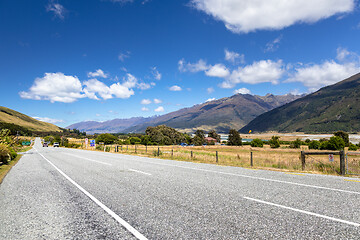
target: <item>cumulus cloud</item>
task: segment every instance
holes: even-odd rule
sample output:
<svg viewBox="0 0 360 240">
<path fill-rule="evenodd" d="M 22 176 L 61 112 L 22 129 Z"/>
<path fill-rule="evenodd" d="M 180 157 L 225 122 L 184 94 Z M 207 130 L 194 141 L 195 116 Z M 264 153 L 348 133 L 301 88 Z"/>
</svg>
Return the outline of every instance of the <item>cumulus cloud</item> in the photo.
<svg viewBox="0 0 360 240">
<path fill-rule="evenodd" d="M 359 64 L 353 62 L 341 64 L 334 62 L 336 61 L 330 60 L 332 61 L 326 61 L 321 64 L 317 64 L 309 65 L 295 69 L 295 73 L 286 82 L 301 82 L 304 86 L 308 87 L 309 91 L 315 91 L 324 86 L 330 85 L 340 81 L 353 75 L 359 72 L 360 70 Z"/>
<path fill-rule="evenodd" d="M 256 84 L 260 83 L 269 82 L 273 84 L 278 84 L 280 79 L 284 73 L 283 64 L 281 60 L 276 61 L 268 60 L 262 60 L 254 63 L 253 64 L 233 70 L 230 76 L 223 81 L 220 85 L 220 87 L 225 88 L 233 88 L 236 84 L 241 83 Z"/>
<path fill-rule="evenodd" d="M 215 65 L 210 67 L 209 69 L 205 71 L 205 73 L 207 76 L 216 77 L 224 78 L 230 75 L 230 71 L 222 64 L 215 64 Z"/>
<path fill-rule="evenodd" d="M 158 112 L 164 112 L 165 111 L 164 107 L 160 106 L 153 111 Z"/>
<path fill-rule="evenodd" d="M 234 90 L 234 92 L 232 93 L 237 94 L 251 94 L 251 91 L 249 89 L 245 88 L 239 88 L 241 89 Z"/>
<path fill-rule="evenodd" d="M 51 124 L 63 123 L 64 121 L 65 120 L 58 119 L 54 119 L 46 117 L 33 117 L 34 119 L 44 122 L 53 123 Z"/>
<path fill-rule="evenodd" d="M 30 87 L 29 91 L 23 91 L 19 93 L 21 97 L 25 99 L 44 100 L 48 100 L 53 103 L 54 102 L 61 102 L 70 103 L 76 101 L 77 99 L 87 97 L 82 92 L 82 85 L 79 79 L 75 76 L 67 76 L 60 72 L 56 73 L 45 73 L 45 76 L 41 78 L 36 78 L 33 85 Z"/>
<path fill-rule="evenodd" d="M 180 72 L 190 72 L 194 73 L 196 72 L 208 70 L 209 66 L 207 66 L 206 61 L 205 61 L 201 59 L 198 62 L 194 63 L 186 63 L 184 59 L 180 59 L 178 63 L 178 68 Z"/>
<path fill-rule="evenodd" d="M 334 15 L 347 13 L 353 11 L 355 7 L 355 0 L 320 0 L 306 1 L 290 0 L 286 1 L 282 0 L 259 0 L 255 1 L 251 0 L 224 0 L 220 1 L 216 0 L 191 0 L 191 5 L 195 8 L 206 13 L 223 22 L 227 29 L 235 33 L 247 33 L 253 31 L 265 29 L 269 30 L 280 29 L 299 23 L 313 23 L 323 19 L 328 18 Z"/>
<path fill-rule="evenodd" d="M 146 105 L 150 104 L 153 102 L 149 99 L 143 99 L 141 102 L 141 104 Z"/>
<path fill-rule="evenodd" d="M 158 99 L 154 99 L 154 103 L 157 104 L 163 103 L 162 102 L 162 100 Z"/>
<path fill-rule="evenodd" d="M 118 98 L 126 99 L 133 95 L 134 95 L 134 91 L 126 86 L 123 85 L 119 83 L 115 83 L 110 86 L 108 86 L 102 82 L 97 80 L 98 79 L 90 79 L 92 80 L 85 81 L 84 84 L 85 86 L 84 91 L 87 97 L 91 99 L 100 100 L 98 96 L 105 100 L 110 99 L 115 97 Z"/>
<path fill-rule="evenodd" d="M 207 92 L 210 94 L 214 92 L 215 91 L 213 87 L 209 87 L 208 89 L 207 87 Z"/>
<path fill-rule="evenodd" d="M 268 52 L 272 52 L 276 51 L 279 47 L 280 42 L 283 36 L 281 35 L 272 41 L 267 43 L 266 46 L 265 50 L 263 51 Z"/>
<path fill-rule="evenodd" d="M 226 50 L 228 49 L 223 50 L 225 51 L 225 60 L 226 60 L 234 64 L 241 63 L 245 63 L 245 58 L 244 54 L 239 55 L 241 54 L 231 51 Z"/>
<path fill-rule="evenodd" d="M 171 87 L 168 89 L 171 91 L 182 91 L 182 88 L 179 86 L 175 85 Z"/>
<path fill-rule="evenodd" d="M 162 74 L 158 71 L 156 67 L 153 67 L 152 70 L 153 77 L 157 80 L 161 80 L 162 76 Z"/>
<path fill-rule="evenodd" d="M 46 10 L 48 12 L 52 12 L 54 15 L 56 17 L 63 20 L 64 19 L 64 15 L 66 11 L 66 10 L 62 5 L 58 3 L 51 2 L 47 5 Z"/>
<path fill-rule="evenodd" d="M 119 53 L 118 58 L 121 62 L 124 62 L 126 58 L 129 58 L 130 57 L 130 53 L 131 52 L 127 51 L 123 53 Z"/>
<path fill-rule="evenodd" d="M 102 78 L 106 78 L 109 76 L 102 71 L 104 70 L 99 69 L 94 72 L 88 72 L 87 76 L 90 78 L 94 78 L 98 77 Z"/>
</svg>

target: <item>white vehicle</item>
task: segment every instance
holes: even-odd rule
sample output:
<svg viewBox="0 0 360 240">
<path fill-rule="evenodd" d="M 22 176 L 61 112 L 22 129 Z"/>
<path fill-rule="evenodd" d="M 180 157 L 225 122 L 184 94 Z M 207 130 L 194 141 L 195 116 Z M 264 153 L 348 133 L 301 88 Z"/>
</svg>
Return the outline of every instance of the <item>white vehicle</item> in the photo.
<svg viewBox="0 0 360 240">
<path fill-rule="evenodd" d="M 59 147 L 59 143 L 57 142 L 56 141 L 53 145 L 53 147 Z"/>
</svg>

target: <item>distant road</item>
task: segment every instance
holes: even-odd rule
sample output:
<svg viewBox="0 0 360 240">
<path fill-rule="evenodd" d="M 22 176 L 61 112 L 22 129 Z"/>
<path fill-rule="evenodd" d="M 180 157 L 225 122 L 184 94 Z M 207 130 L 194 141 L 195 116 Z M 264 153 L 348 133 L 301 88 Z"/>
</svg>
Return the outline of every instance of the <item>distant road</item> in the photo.
<svg viewBox="0 0 360 240">
<path fill-rule="evenodd" d="M 15 167 L 8 173 L 0 187 L 0 239 L 360 239 L 360 179 L 310 174 L 286 174 L 286 173 L 174 161 L 90 151 L 48 147 L 43 149 L 37 138 L 34 149 L 26 153 Z"/>
</svg>

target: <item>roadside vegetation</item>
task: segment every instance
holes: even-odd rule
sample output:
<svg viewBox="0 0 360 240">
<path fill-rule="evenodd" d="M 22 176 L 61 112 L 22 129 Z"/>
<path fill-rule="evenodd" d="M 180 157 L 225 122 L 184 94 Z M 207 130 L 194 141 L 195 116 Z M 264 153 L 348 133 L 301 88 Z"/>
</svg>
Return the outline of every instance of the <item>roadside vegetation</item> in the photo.
<svg viewBox="0 0 360 240">
<path fill-rule="evenodd" d="M 22 152 L 31 149 L 30 145 L 25 147 L 21 145 L 23 141 L 29 142 L 27 138 L 20 138 L 15 135 L 14 135 L 12 131 L 8 129 L 0 129 L 0 184 L 5 176 L 12 166 L 14 166 L 21 157 L 21 155 L 18 155 L 18 152 Z"/>
<path fill-rule="evenodd" d="M 301 171 L 300 151 L 342 150 L 348 147 L 350 151 L 355 151 L 359 149 L 359 144 L 356 145 L 349 142 L 349 137 L 347 133 L 343 132 L 337 132 L 329 139 L 312 140 L 308 139 L 304 141 L 300 139 L 289 141 L 282 141 L 279 136 L 272 136 L 270 140 L 254 139 L 244 143 L 239 133 L 233 129 L 229 131 L 228 142 L 220 142 L 220 136 L 214 131 L 206 132 L 202 130 L 197 130 L 193 135 L 181 133 L 169 127 L 163 125 L 155 127 L 148 127 L 145 134 L 101 134 L 86 137 L 96 140 L 96 147 L 84 146 L 84 139 L 74 138 L 62 139 L 66 143 L 64 146 L 109 152 L 117 152 L 125 154 L 137 155 L 167 159 L 224 165 L 230 166 L 251 167 L 251 154 L 253 157 L 253 168 L 266 169 L 279 169 L 285 171 Z M 329 155 L 307 156 L 306 172 L 314 172 L 330 174 L 338 174 L 339 170 L 339 156 L 335 157 L 334 162 L 329 162 Z M 351 168 L 356 172 L 360 173 L 360 156 L 351 156 L 349 163 Z M 206 134 L 213 139 L 217 142 L 207 140 Z"/>
</svg>

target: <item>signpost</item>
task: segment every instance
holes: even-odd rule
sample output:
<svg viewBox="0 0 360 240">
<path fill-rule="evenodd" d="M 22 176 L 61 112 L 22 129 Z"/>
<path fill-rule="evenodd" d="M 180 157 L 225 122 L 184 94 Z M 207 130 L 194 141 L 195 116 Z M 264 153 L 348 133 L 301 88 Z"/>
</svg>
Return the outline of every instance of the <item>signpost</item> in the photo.
<svg viewBox="0 0 360 240">
<path fill-rule="evenodd" d="M 88 138 L 85 138 L 85 148 L 87 148 L 88 142 Z"/>
<path fill-rule="evenodd" d="M 333 154 L 329 154 L 329 160 L 330 162 L 334 162 L 334 155 Z"/>
<path fill-rule="evenodd" d="M 24 146 L 30 146 L 31 144 L 31 142 L 29 141 L 23 141 L 22 144 Z"/>
<path fill-rule="evenodd" d="M 95 147 L 95 140 L 90 140 L 90 147 Z"/>
</svg>

